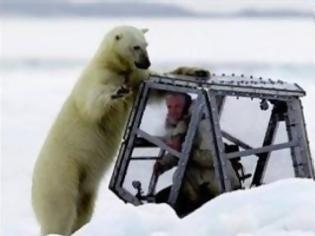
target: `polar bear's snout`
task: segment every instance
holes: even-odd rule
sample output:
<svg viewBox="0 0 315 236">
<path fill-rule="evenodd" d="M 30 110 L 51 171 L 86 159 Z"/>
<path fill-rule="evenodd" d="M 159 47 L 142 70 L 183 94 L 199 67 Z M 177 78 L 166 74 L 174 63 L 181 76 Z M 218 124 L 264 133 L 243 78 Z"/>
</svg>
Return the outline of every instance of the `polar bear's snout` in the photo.
<svg viewBox="0 0 315 236">
<path fill-rule="evenodd" d="M 151 63 L 148 57 L 148 55 L 147 57 L 146 55 L 142 57 L 141 60 L 135 62 L 136 67 L 140 69 L 148 69 L 150 67 Z"/>
<path fill-rule="evenodd" d="M 148 55 L 145 49 L 139 46 L 135 46 L 134 48 L 135 62 L 136 67 L 140 69 L 148 69 L 150 67 L 151 63 L 149 59 Z"/>
</svg>

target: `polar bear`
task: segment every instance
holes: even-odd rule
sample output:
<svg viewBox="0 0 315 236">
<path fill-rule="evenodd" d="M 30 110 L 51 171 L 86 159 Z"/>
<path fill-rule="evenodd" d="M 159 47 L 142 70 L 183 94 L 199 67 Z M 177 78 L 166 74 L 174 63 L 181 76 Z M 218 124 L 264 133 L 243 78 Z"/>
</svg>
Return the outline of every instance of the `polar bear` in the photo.
<svg viewBox="0 0 315 236">
<path fill-rule="evenodd" d="M 95 200 L 99 184 L 104 173 L 112 162 L 120 143 L 123 130 L 140 84 L 144 80 L 149 78 L 149 71 L 150 61 L 146 50 L 147 44 L 144 34 L 147 30 L 142 30 L 129 26 L 121 26 L 113 29 L 106 35 L 95 55 L 85 69 L 64 104 L 43 145 L 34 169 L 32 191 L 32 203 L 35 214 L 41 226 L 41 235 L 51 234 L 70 235 L 89 221 L 92 215 Z"/>
<path fill-rule="evenodd" d="M 99 183 L 103 174 L 112 161 L 118 148 L 125 123 L 140 82 L 149 76 L 147 68 L 151 65 L 146 51 L 147 43 L 144 36 L 145 30 L 141 30 L 128 26 L 121 26 L 114 29 L 107 34 L 93 58 L 83 72 L 67 100 L 64 104 L 42 148 L 35 166 L 33 175 L 32 200 L 34 210 L 41 227 L 42 234 L 56 234 L 69 235 L 90 220 Z"/>
</svg>

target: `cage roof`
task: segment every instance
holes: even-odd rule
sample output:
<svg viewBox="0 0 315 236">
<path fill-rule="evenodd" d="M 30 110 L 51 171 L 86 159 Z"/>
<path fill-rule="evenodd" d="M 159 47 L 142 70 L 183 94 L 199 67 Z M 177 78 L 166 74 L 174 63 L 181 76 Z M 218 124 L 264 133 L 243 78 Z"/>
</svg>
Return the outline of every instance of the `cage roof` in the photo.
<svg viewBox="0 0 315 236">
<path fill-rule="evenodd" d="M 299 96 L 297 97 L 305 96 L 306 92 L 299 85 L 295 83 L 290 83 L 280 80 L 273 80 L 269 78 L 267 79 L 260 77 L 249 76 L 231 74 L 231 75 L 222 74 L 220 75 L 212 74 L 210 79 L 206 79 L 201 77 L 194 77 L 179 75 L 161 75 L 155 74 L 151 76 L 152 82 L 157 83 L 170 84 L 176 86 L 183 86 L 198 89 L 214 90 L 220 93 L 228 92 L 234 95 L 238 95 L 242 93 L 247 93 L 253 95 L 264 95 L 287 96 Z"/>
</svg>

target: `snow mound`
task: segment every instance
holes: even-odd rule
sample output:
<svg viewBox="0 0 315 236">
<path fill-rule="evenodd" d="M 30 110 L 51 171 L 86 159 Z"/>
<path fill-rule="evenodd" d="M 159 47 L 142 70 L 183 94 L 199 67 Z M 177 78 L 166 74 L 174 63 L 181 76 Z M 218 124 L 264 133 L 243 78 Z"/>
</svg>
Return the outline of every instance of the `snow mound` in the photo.
<svg viewBox="0 0 315 236">
<path fill-rule="evenodd" d="M 222 195 L 209 202 L 190 216 L 186 217 L 170 235 L 191 235 L 195 234 L 199 236 L 214 235 L 228 236 L 235 235 L 239 236 L 278 235 L 294 236 L 303 235 L 315 235 L 315 182 L 308 179 L 287 179 L 257 188 L 244 191 L 238 191 Z"/>
<path fill-rule="evenodd" d="M 82 233 L 93 233 L 93 235 L 102 235 L 105 229 L 112 229 L 108 235 L 114 236 L 133 235 L 166 236 L 189 236 L 193 235 L 204 236 L 216 235 L 225 236 L 315 236 L 315 182 L 309 179 L 286 179 L 253 189 L 236 191 L 220 195 L 183 219 L 178 219 L 172 209 L 167 204 L 147 204 L 139 207 L 135 207 L 129 204 L 121 206 L 119 210 L 113 208 L 110 215 L 103 212 L 108 212 L 108 206 L 102 206 L 103 215 L 102 222 L 95 221 L 85 227 Z M 119 225 L 119 227 L 111 227 L 114 225 Z"/>
</svg>

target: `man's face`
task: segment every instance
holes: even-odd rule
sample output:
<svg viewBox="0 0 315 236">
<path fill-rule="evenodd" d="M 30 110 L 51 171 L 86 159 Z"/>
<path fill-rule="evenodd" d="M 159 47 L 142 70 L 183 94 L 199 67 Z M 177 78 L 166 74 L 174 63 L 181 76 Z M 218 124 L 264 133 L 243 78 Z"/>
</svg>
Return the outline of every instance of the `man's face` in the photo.
<svg viewBox="0 0 315 236">
<path fill-rule="evenodd" d="M 167 111 L 168 109 L 167 117 L 168 121 L 172 124 L 176 124 L 178 121 L 182 119 L 185 105 L 185 100 L 184 96 L 178 95 L 169 95 L 166 97 L 166 101 Z"/>
</svg>

